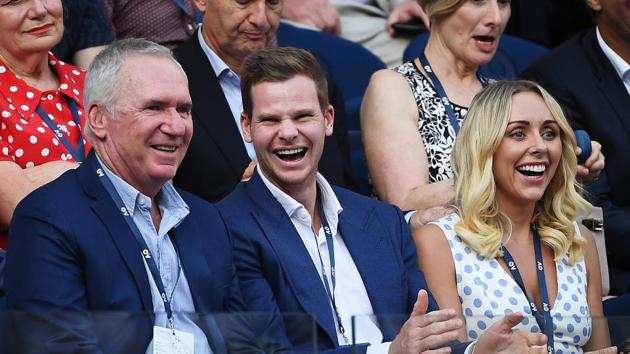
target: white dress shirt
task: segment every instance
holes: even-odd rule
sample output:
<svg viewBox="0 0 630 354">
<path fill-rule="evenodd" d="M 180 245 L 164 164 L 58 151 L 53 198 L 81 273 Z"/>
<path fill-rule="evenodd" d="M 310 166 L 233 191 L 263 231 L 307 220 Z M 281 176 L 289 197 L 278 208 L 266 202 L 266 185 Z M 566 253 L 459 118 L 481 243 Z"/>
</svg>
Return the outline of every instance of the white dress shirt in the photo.
<svg viewBox="0 0 630 354">
<path fill-rule="evenodd" d="M 348 338 L 355 338 L 356 344 L 365 343 L 370 343 L 367 349 L 367 353 L 387 353 L 391 342 L 382 343 L 383 336 L 376 322 L 370 300 L 360 274 L 338 230 L 339 215 L 343 209 L 329 184 L 321 174 L 317 173 L 317 180 L 323 211 L 332 233 L 335 259 L 336 287 L 333 291 L 332 281 L 330 275 L 330 260 L 325 233 L 320 226 L 316 237 L 312 228 L 312 218 L 304 206 L 272 184 L 257 166 L 259 173 L 264 183 L 274 197 L 281 205 L 291 220 L 310 256 L 312 262 L 322 280 L 322 287 L 324 281 L 321 264 L 325 267 L 330 290 L 335 293 L 335 300 L 344 329 Z M 334 319 L 338 342 L 341 346 L 353 343 L 346 343 L 340 331 L 331 300 L 329 299 L 331 313 Z M 355 333 L 353 333 L 352 319 L 355 315 Z"/>
<path fill-rule="evenodd" d="M 240 85 L 240 79 L 236 73 L 230 69 L 227 65 L 208 45 L 203 37 L 201 25 L 198 31 L 198 39 L 202 49 L 206 55 L 212 66 L 229 106 L 236 125 L 248 155 L 251 160 L 256 160 L 256 154 L 253 145 L 245 141 L 241 127 L 240 120 L 241 112 L 243 111 L 242 100 Z"/>
<path fill-rule="evenodd" d="M 613 66 L 619 76 L 623 82 L 628 93 L 630 96 L 630 65 L 607 45 L 600 33 L 599 26 L 596 29 L 596 34 L 598 42 L 602 50 L 605 55 L 609 60 Z"/>
</svg>

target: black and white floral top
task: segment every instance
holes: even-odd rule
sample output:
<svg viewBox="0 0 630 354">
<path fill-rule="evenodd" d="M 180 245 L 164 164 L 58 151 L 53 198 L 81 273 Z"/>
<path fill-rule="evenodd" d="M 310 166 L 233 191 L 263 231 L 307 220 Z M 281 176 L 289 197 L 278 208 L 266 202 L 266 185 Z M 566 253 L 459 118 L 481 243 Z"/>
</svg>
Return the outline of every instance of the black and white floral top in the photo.
<svg viewBox="0 0 630 354">
<path fill-rule="evenodd" d="M 392 69 L 399 73 L 406 79 L 413 93 L 419 111 L 418 128 L 428 158 L 429 178 L 430 183 L 446 180 L 453 176 L 451 165 L 451 155 L 456 136 L 455 131 L 451 125 L 445 108 L 433 85 L 422 73 L 412 60 Z M 461 123 L 469 108 L 452 103 L 457 121 Z M 492 79 L 478 76 L 484 86 L 490 83 Z"/>
</svg>

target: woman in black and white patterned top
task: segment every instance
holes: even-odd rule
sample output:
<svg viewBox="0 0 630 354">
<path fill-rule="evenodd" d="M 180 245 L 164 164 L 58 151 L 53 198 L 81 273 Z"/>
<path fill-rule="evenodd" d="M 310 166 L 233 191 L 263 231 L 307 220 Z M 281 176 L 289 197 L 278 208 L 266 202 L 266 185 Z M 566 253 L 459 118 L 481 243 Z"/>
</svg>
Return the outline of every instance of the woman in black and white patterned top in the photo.
<svg viewBox="0 0 630 354">
<path fill-rule="evenodd" d="M 456 133 L 449 121 L 448 115 L 440 96 L 430 81 L 416 65 L 416 61 L 411 61 L 397 67 L 394 70 L 403 76 L 412 90 L 418 111 L 417 129 L 420 133 L 425 151 L 427 155 L 428 175 L 429 183 L 449 180 L 453 175 L 450 163 L 451 150 L 454 144 Z M 455 118 L 460 125 L 469 108 L 450 101 L 453 108 Z M 479 80 L 484 87 L 491 81 L 479 75 Z"/>
<path fill-rule="evenodd" d="M 431 21 L 431 31 L 423 56 L 391 70 L 381 70 L 374 74 L 364 97 L 361 118 L 362 133 L 369 170 L 376 191 L 380 198 L 405 210 L 419 210 L 412 220 L 412 224 L 422 224 L 447 214 L 454 195 L 450 160 L 453 144 L 461 123 L 474 96 L 488 83 L 488 79 L 478 76 L 477 69 L 491 60 L 496 52 L 500 37 L 510 17 L 510 0 L 418 0 Z M 594 144 L 593 153 L 584 166 L 603 170 L 603 158 L 600 153 L 599 144 Z"/>
</svg>

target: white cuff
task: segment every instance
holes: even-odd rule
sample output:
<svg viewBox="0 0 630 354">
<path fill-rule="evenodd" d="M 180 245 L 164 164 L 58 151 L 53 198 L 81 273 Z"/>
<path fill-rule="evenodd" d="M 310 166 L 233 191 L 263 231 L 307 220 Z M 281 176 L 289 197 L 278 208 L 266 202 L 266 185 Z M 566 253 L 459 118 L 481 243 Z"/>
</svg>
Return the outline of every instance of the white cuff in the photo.
<svg viewBox="0 0 630 354">
<path fill-rule="evenodd" d="M 366 354 L 387 354 L 389 351 L 389 347 L 390 349 L 391 342 L 386 342 L 382 343 L 373 345 L 369 345 L 366 350 Z"/>
<path fill-rule="evenodd" d="M 477 343 L 477 340 L 476 340 L 472 342 L 466 347 L 464 354 L 470 354 L 472 353 L 472 349 L 473 345 Z"/>
</svg>

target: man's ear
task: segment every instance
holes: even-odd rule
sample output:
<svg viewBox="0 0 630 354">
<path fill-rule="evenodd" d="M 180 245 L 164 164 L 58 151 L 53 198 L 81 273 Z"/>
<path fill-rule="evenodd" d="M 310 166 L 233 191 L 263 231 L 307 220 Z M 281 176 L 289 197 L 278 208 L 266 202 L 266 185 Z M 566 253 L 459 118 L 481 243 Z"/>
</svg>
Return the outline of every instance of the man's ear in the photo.
<svg viewBox="0 0 630 354">
<path fill-rule="evenodd" d="M 207 4 L 208 1 L 212 1 L 214 0 L 193 0 L 193 2 L 196 7 L 200 12 L 205 13 Z"/>
<path fill-rule="evenodd" d="M 251 128 L 251 121 L 248 115 L 244 112 L 242 112 L 241 115 L 241 127 L 243 134 L 244 140 L 249 143 L 252 143 Z"/>
<path fill-rule="evenodd" d="M 87 123 L 92 134 L 95 138 L 103 140 L 107 135 L 106 130 L 107 122 L 108 118 L 104 117 L 110 112 L 106 112 L 106 108 L 102 105 L 98 104 L 92 104 L 87 110 Z"/>
<path fill-rule="evenodd" d="M 325 126 L 326 130 L 325 129 L 326 136 L 329 136 L 333 134 L 334 118 L 335 114 L 333 106 L 329 104 L 324 113 Z"/>
<path fill-rule="evenodd" d="M 585 0 L 588 6 L 596 12 L 598 12 L 602 10 L 601 0 Z"/>
</svg>

